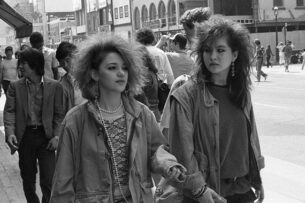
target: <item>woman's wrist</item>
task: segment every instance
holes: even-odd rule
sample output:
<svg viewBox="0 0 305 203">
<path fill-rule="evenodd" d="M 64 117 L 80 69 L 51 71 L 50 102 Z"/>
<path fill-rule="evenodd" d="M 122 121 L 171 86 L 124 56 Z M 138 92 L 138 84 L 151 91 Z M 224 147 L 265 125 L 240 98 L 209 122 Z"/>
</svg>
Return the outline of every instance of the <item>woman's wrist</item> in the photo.
<svg viewBox="0 0 305 203">
<path fill-rule="evenodd" d="M 196 199 L 200 198 L 207 190 L 207 185 L 206 184 L 204 185 L 195 191 L 192 191 L 192 193 Z"/>
</svg>

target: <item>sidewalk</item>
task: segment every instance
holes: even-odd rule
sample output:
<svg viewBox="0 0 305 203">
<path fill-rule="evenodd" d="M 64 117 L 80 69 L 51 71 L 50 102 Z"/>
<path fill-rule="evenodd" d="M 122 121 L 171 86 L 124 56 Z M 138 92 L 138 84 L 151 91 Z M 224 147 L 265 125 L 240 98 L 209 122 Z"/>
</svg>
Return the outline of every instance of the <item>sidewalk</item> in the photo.
<svg viewBox="0 0 305 203">
<path fill-rule="evenodd" d="M 3 203 L 26 203 L 22 187 L 22 183 L 20 175 L 20 173 L 18 165 L 18 158 L 17 154 L 13 155 L 14 156 L 10 155 L 10 151 L 4 140 L 3 127 L 1 127 L 0 134 L 0 155 L 1 153 L 0 160 L 0 202 Z"/>
</svg>

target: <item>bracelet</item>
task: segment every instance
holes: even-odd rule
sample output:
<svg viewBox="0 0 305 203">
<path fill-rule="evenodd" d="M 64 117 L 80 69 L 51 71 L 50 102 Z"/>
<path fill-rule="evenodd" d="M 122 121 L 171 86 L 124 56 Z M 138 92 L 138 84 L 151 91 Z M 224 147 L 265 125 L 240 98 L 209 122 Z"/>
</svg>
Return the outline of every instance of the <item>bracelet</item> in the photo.
<svg viewBox="0 0 305 203">
<path fill-rule="evenodd" d="M 198 199 L 199 198 L 207 191 L 207 184 L 205 184 L 205 185 L 201 187 L 200 191 L 196 194 L 193 196 Z"/>
</svg>

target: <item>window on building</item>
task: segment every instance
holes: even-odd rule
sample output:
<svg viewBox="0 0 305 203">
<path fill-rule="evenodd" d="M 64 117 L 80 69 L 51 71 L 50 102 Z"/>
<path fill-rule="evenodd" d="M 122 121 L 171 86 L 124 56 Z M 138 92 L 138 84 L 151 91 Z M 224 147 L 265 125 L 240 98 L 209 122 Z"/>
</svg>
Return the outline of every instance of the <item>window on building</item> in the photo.
<svg viewBox="0 0 305 203">
<path fill-rule="evenodd" d="M 115 8 L 114 11 L 115 15 L 115 19 L 118 19 L 118 8 Z"/>
<path fill-rule="evenodd" d="M 123 7 L 121 7 L 123 6 L 119 7 L 119 14 L 120 18 L 123 18 Z"/>
<path fill-rule="evenodd" d="M 128 5 L 125 5 L 124 8 L 125 17 L 128 17 L 129 15 L 128 9 Z"/>
<path fill-rule="evenodd" d="M 283 0 L 274 0 L 274 6 L 281 7 L 285 6 L 283 4 Z"/>
<path fill-rule="evenodd" d="M 304 2 L 305 0 L 297 0 L 296 4 L 298 5 L 296 6 L 301 6 L 299 7 L 305 6 Z"/>
</svg>

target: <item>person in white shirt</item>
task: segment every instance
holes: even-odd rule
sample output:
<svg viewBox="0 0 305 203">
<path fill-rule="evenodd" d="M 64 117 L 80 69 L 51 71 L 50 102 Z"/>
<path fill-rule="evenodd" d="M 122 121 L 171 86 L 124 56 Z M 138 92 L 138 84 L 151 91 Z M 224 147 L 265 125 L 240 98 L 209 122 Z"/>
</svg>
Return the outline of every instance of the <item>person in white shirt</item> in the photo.
<svg viewBox="0 0 305 203">
<path fill-rule="evenodd" d="M 158 70 L 158 74 L 159 78 L 171 86 L 174 80 L 174 75 L 169 61 L 164 51 L 153 45 L 155 41 L 155 37 L 151 29 L 146 28 L 142 28 L 137 32 L 136 36 L 136 40 L 140 43 L 144 45 L 147 49 L 149 53 L 154 61 L 155 65 Z"/>
<path fill-rule="evenodd" d="M 33 32 L 30 37 L 30 41 L 32 48 L 35 48 L 39 50 L 43 53 L 45 61 L 44 70 L 45 68 L 45 76 L 50 78 L 58 80 L 59 79 L 58 66 L 59 64 L 55 56 L 56 54 L 56 52 L 54 50 L 44 46 L 44 42 L 42 34 L 38 32 Z"/>
<path fill-rule="evenodd" d="M 173 52 L 166 52 L 166 54 L 168 58 L 172 68 L 174 75 L 175 79 L 181 75 L 186 74 L 188 75 L 193 69 L 194 65 L 195 65 L 193 60 L 190 55 L 186 52 L 187 39 L 183 34 L 179 33 L 178 33 L 170 37 L 167 35 L 163 35 L 159 41 L 156 46 L 158 47 L 161 46 L 167 42 L 168 43 L 170 48 Z"/>
<path fill-rule="evenodd" d="M 6 58 L 2 60 L 0 67 L 0 87 L 1 89 L 1 84 L 3 89 L 5 94 L 6 94 L 7 91 L 10 83 L 12 81 L 14 81 L 18 79 L 17 74 L 17 59 L 13 58 L 12 59 L 13 53 L 13 48 L 10 46 L 9 46 L 5 48 L 5 50 Z"/>
</svg>

